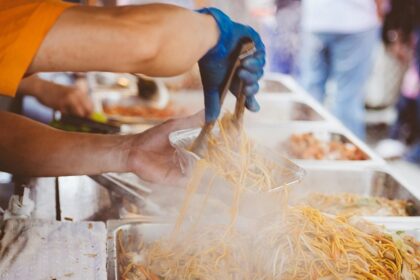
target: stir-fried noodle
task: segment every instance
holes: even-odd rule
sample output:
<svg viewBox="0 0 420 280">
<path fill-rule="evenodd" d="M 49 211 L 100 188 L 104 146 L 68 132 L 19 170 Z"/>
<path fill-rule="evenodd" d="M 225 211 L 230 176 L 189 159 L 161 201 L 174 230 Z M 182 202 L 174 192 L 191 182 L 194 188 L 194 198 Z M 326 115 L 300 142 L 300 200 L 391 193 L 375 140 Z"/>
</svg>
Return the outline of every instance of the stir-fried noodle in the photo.
<svg viewBox="0 0 420 280">
<path fill-rule="evenodd" d="M 172 231 L 155 241 L 146 244 L 141 240 L 124 238 L 122 230 L 118 233 L 119 271 L 121 279 L 241 279 L 420 279 L 420 244 L 405 234 L 388 233 L 383 229 L 360 219 L 324 214 L 317 209 L 306 206 L 287 206 L 287 187 L 276 193 L 270 193 L 278 202 L 277 206 L 260 218 L 252 220 L 248 229 L 238 225 L 238 220 L 241 198 L 247 191 L 257 191 L 264 192 L 276 187 L 272 172 L 277 169 L 273 162 L 265 160 L 264 155 L 256 154 L 252 143 L 247 137 L 244 131 L 237 129 L 228 116 L 219 121 L 219 133 L 210 137 L 208 141 L 208 150 L 203 159 L 198 161 L 191 177 L 181 209 Z M 229 217 L 227 224 L 206 222 L 206 217 L 197 212 L 193 220 L 187 218 L 188 208 L 206 170 L 211 170 L 215 176 L 223 177 L 233 191 Z M 215 180 L 206 178 L 206 198 L 203 202 L 204 209 Z"/>
</svg>

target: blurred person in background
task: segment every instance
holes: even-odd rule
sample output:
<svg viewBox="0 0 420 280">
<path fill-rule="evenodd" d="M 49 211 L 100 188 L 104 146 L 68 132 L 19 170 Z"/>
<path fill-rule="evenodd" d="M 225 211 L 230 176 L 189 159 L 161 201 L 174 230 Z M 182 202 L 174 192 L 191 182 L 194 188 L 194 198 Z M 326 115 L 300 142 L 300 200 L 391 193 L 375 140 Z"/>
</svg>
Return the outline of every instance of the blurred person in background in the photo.
<svg viewBox="0 0 420 280">
<path fill-rule="evenodd" d="M 386 46 L 398 59 L 403 61 L 410 60 L 410 66 L 404 78 L 401 90 L 401 95 L 398 101 L 397 106 L 398 115 L 396 123 L 391 127 L 390 136 L 392 140 L 400 140 L 409 145 L 410 147 L 405 156 L 407 160 L 415 163 L 420 164 L 420 0 L 391 0 L 390 9 L 385 16 L 382 34 L 382 39 Z M 378 146 L 378 151 L 383 154 L 388 154 L 392 153 L 391 149 L 397 149 L 398 147 L 398 142 L 384 140 Z"/>
<path fill-rule="evenodd" d="M 297 57 L 299 48 L 300 38 L 301 0 L 275 0 L 276 10 L 276 25 L 273 33 L 270 39 L 269 45 L 271 49 L 271 53 L 269 53 L 270 65 L 270 71 L 295 75 L 297 71 Z"/>
<path fill-rule="evenodd" d="M 73 78 L 77 75 L 65 73 L 43 73 L 22 79 L 16 93 L 16 99 L 12 99 L 1 95 L 0 102 L 0 111 L 8 111 L 21 114 L 38 121 L 45 123 L 50 123 L 53 119 L 54 111 L 58 111 L 65 114 L 74 115 L 80 117 L 89 117 L 93 112 L 93 103 L 88 93 L 87 86 L 82 78 Z"/>
<path fill-rule="evenodd" d="M 52 120 L 53 109 L 62 113 L 83 117 L 89 117 L 93 112 L 93 103 L 88 94 L 87 86 L 83 81 L 72 74 L 60 73 L 44 73 L 39 75 L 35 75 L 22 79 L 17 90 L 17 96 L 23 97 L 22 106 L 22 113 L 34 119 L 47 123 Z"/>
<path fill-rule="evenodd" d="M 331 91 L 329 98 L 329 106 L 333 114 L 348 128 L 361 138 L 365 139 L 364 110 L 364 94 L 363 89 L 371 69 L 372 63 L 372 52 L 379 38 L 379 29 L 381 10 L 381 3 L 377 0 L 302 0 L 302 39 L 300 60 L 300 81 L 304 88 L 321 103 L 325 103 L 327 91 Z M 327 82 L 334 82 L 329 85 L 327 90 Z"/>
</svg>

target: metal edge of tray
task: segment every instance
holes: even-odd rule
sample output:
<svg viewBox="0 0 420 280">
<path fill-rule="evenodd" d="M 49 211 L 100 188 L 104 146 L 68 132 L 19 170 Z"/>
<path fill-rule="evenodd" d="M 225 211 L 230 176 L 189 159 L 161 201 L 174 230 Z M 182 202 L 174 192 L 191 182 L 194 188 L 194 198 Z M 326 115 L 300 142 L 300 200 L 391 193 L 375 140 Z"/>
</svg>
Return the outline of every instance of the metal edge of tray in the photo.
<svg viewBox="0 0 420 280">
<path fill-rule="evenodd" d="M 107 239 L 106 243 L 107 247 L 106 252 L 107 250 L 107 280 L 118 280 L 118 266 L 116 242 L 116 234 L 119 229 L 130 225 L 152 223 L 161 223 L 165 222 L 154 217 L 144 216 L 145 217 L 131 219 L 117 220 L 108 220 L 106 224 L 107 230 Z"/>
</svg>

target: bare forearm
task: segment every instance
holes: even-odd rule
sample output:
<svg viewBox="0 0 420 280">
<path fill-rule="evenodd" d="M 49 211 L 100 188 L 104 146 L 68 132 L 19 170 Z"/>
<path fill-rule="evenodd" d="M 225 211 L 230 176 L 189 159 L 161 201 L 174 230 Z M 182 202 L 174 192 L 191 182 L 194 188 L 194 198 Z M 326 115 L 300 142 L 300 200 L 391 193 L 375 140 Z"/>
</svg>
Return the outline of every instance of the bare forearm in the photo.
<svg viewBox="0 0 420 280">
<path fill-rule="evenodd" d="M 42 79 L 35 75 L 22 79 L 19 85 L 18 89 L 17 94 L 22 95 L 30 95 L 35 97 L 41 99 L 46 92 L 56 94 L 60 94 L 66 87 L 46 80 Z"/>
<path fill-rule="evenodd" d="M 0 170 L 16 174 L 28 176 L 47 176 L 93 174 L 97 174 L 110 171 L 119 172 L 127 171 L 127 156 L 130 145 L 129 136 L 109 136 L 92 134 L 70 133 L 57 130 L 11 113 L 0 112 Z"/>
<path fill-rule="evenodd" d="M 132 7 L 98 8 L 90 7 L 76 7 L 66 10 L 60 17 L 43 42 L 27 73 L 32 73 L 40 71 L 92 71 L 136 72 L 154 76 L 165 76 L 178 74 L 187 70 L 212 47 L 216 44 L 219 36 L 216 24 L 211 16 L 203 15 L 174 6 L 157 4 Z"/>
</svg>

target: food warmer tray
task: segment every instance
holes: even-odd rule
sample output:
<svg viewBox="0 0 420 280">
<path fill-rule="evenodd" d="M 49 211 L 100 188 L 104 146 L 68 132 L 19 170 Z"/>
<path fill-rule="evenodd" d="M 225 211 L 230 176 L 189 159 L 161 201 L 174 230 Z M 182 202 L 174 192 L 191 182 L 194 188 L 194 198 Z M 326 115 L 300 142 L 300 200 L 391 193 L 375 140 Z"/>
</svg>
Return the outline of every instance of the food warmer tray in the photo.
<svg viewBox="0 0 420 280">
<path fill-rule="evenodd" d="M 411 205 L 408 212 L 414 216 L 420 216 L 420 196 L 418 188 L 405 184 L 391 172 L 385 168 L 381 168 L 358 166 L 349 166 L 323 167 L 319 166 L 315 167 L 306 168 L 306 175 L 301 182 L 290 189 L 291 194 L 297 201 L 312 192 L 328 194 L 351 193 L 360 195 L 384 197 L 390 199 L 408 200 Z"/>
<path fill-rule="evenodd" d="M 149 233 L 153 228 L 153 231 L 162 232 L 162 230 L 167 230 L 167 225 L 164 221 L 160 221 L 151 217 L 143 217 L 143 218 L 124 220 L 111 220 L 107 221 L 107 280 L 115 280 L 120 279 L 118 273 L 118 263 L 117 256 L 118 252 L 117 247 L 117 234 L 120 229 L 126 232 L 139 232 L 139 229 L 145 227 L 149 229 Z M 153 238 L 160 237 L 154 234 Z"/>
<path fill-rule="evenodd" d="M 107 274 L 109 280 L 114 280 L 119 279 L 118 263 L 117 236 L 118 231 L 121 230 L 124 232 L 140 236 L 144 235 L 146 240 L 156 240 L 163 233 L 170 231 L 170 226 L 163 221 L 154 220 L 152 217 L 144 217 L 139 219 L 123 220 L 111 220 L 107 222 Z M 366 219 L 373 223 L 383 226 L 391 231 L 403 231 L 419 240 L 420 240 L 420 217 L 413 217 L 398 219 L 398 223 L 394 218 L 389 218 L 367 217 Z"/>
<path fill-rule="evenodd" d="M 271 149 L 273 149 L 290 158 L 303 167 L 314 165 L 327 165 L 334 166 L 338 164 L 343 165 L 384 166 L 385 162 L 363 143 L 352 135 L 343 131 L 332 124 L 319 121 L 317 122 L 300 122 L 273 124 L 258 125 L 252 123 L 246 125 L 246 130 L 252 139 Z M 296 159 L 287 154 L 286 147 L 283 145 L 288 142 L 289 138 L 292 134 L 301 134 L 303 133 L 313 133 L 317 138 L 327 140 L 339 140 L 344 143 L 350 143 L 362 151 L 367 156 L 368 160 L 338 160 L 324 159 L 320 160 L 310 159 Z"/>
</svg>

